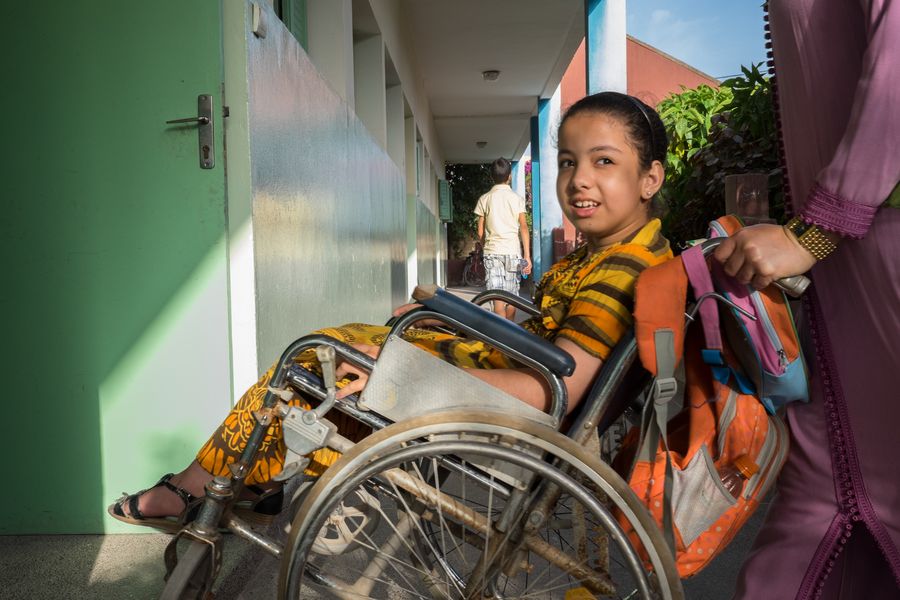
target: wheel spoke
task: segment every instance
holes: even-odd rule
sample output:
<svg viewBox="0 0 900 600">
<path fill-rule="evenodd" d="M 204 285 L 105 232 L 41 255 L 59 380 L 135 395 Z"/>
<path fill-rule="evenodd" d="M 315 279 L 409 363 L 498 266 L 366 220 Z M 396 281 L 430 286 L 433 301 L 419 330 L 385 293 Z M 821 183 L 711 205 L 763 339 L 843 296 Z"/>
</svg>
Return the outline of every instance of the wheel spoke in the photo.
<svg viewBox="0 0 900 600">
<path fill-rule="evenodd" d="M 570 591 L 583 588 L 598 597 L 682 600 L 679 580 L 650 576 L 609 513 L 610 507 L 625 507 L 640 536 L 652 543 L 648 560 L 674 574 L 674 566 L 659 532 L 647 529 L 653 519 L 645 515 L 627 485 L 604 464 L 553 431 L 494 414 L 465 422 L 418 419 L 388 427 L 365 439 L 333 465 L 330 479 L 318 483 L 307 503 L 309 513 L 295 518 L 291 562 L 299 566 L 287 576 L 297 583 L 305 565 L 323 574 L 321 586 L 309 577 L 320 598 L 330 593 L 339 598 L 363 597 L 400 599 L 471 598 L 492 591 L 505 598 L 542 598 L 564 600 Z M 361 526 L 351 549 L 341 556 L 320 556 L 309 551 L 317 529 L 340 502 L 362 489 L 372 490 L 380 502 L 373 521 Z M 535 503 L 550 488 L 558 490 L 559 499 L 546 503 L 546 518 L 533 534 L 524 529 L 523 517 L 541 505 Z M 658 579 L 664 587 L 651 594 L 647 584 Z M 300 589 L 289 581 L 288 589 Z"/>
</svg>

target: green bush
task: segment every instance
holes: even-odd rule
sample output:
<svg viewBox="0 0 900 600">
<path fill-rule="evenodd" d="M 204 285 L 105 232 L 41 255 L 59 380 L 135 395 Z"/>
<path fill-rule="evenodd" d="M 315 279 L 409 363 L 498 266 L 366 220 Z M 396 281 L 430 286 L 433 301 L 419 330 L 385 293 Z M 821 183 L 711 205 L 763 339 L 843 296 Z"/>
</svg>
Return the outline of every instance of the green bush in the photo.
<svg viewBox="0 0 900 600">
<path fill-rule="evenodd" d="M 447 164 L 445 173 L 452 192 L 453 212 L 453 220 L 448 225 L 448 240 L 452 257 L 460 258 L 471 241 L 475 239 L 477 234 L 477 218 L 473 212 L 480 196 L 489 191 L 494 184 L 490 174 L 490 164 Z M 519 166 L 525 169 L 525 177 L 526 223 L 530 233 L 532 229 L 531 198 L 531 163 L 529 161 Z"/>
<path fill-rule="evenodd" d="M 668 207 L 663 225 L 665 233 L 674 244 L 681 246 L 688 240 L 704 236 L 708 222 L 724 213 L 724 181 L 726 175 L 760 172 L 769 174 L 769 201 L 771 217 L 781 221 L 784 213 L 781 171 L 777 153 L 777 137 L 772 100 L 772 81 L 761 73 L 756 65 L 750 68 L 742 67 L 743 75 L 724 81 L 718 89 L 702 86 L 669 96 L 657 108 L 670 136 L 666 183 L 661 193 Z"/>
<path fill-rule="evenodd" d="M 480 196 L 490 190 L 493 184 L 488 165 L 484 164 L 448 164 L 445 169 L 446 177 L 452 193 L 453 211 L 453 220 L 448 223 L 448 239 L 452 256 L 459 258 L 463 249 L 469 241 L 476 237 L 477 218 L 473 211 Z"/>
</svg>

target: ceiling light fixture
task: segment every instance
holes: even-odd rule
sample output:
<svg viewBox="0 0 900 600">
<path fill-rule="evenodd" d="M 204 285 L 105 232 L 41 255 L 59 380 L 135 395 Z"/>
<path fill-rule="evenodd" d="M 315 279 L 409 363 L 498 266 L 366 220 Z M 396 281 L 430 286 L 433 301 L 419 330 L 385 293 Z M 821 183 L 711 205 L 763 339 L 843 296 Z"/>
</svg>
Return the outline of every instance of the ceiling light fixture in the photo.
<svg viewBox="0 0 900 600">
<path fill-rule="evenodd" d="M 496 81 L 500 76 L 501 71 L 497 70 L 486 70 L 482 72 L 483 79 L 486 81 Z"/>
<path fill-rule="evenodd" d="M 478 148 L 482 148 L 486 147 L 487 143 L 487 141 L 476 141 L 476 145 Z"/>
</svg>

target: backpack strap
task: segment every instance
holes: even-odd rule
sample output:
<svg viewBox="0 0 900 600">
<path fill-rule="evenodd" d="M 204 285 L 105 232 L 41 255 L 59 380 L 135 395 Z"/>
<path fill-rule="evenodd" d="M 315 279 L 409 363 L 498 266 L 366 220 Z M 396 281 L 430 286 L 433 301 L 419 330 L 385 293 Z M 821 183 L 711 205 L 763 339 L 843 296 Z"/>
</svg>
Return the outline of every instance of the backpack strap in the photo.
<svg viewBox="0 0 900 600">
<path fill-rule="evenodd" d="M 673 469 L 667 441 L 667 425 L 669 418 L 669 405 L 677 390 L 677 383 L 674 376 L 677 362 L 675 348 L 675 332 L 670 329 L 659 329 L 654 332 L 654 344 L 656 351 L 656 372 L 642 416 L 640 439 L 636 456 L 629 471 L 633 471 L 635 464 L 639 461 L 654 464 L 661 444 L 666 458 L 663 493 L 662 524 L 663 533 L 671 551 L 675 554 L 675 541 L 671 502 L 673 486 Z"/>
<path fill-rule="evenodd" d="M 657 367 L 659 360 L 656 350 L 656 330 L 667 329 L 673 333 L 674 367 L 680 362 L 683 354 L 685 326 L 685 314 L 684 310 L 687 300 L 687 290 L 688 282 L 683 263 L 679 260 L 672 259 L 644 270 L 639 276 L 635 289 L 635 307 L 633 312 L 638 350 L 642 366 L 654 376 L 658 375 Z"/>
<path fill-rule="evenodd" d="M 706 346 L 701 352 L 702 358 L 710 367 L 716 380 L 723 384 L 727 382 L 732 371 L 725 361 L 717 300 L 705 296 L 715 292 L 715 290 L 709 268 L 700 246 L 694 246 L 684 251 L 681 255 L 695 298 L 699 303 L 698 310 L 701 320 Z"/>
</svg>

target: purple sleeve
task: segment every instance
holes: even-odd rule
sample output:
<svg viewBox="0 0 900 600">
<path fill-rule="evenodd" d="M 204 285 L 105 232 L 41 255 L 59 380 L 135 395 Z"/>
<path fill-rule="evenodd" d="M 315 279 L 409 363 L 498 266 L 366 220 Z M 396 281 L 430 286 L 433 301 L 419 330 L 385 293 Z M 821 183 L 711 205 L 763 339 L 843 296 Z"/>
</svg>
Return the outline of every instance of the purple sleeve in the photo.
<svg viewBox="0 0 900 600">
<path fill-rule="evenodd" d="M 865 29 L 865 51 L 855 92 L 849 122 L 832 159 L 820 173 L 800 216 L 808 221 L 847 237 L 863 237 L 868 230 L 878 208 L 886 199 L 900 178 L 900 80 L 897 75 L 900 70 L 900 4 L 893 0 L 861 0 Z"/>
</svg>

